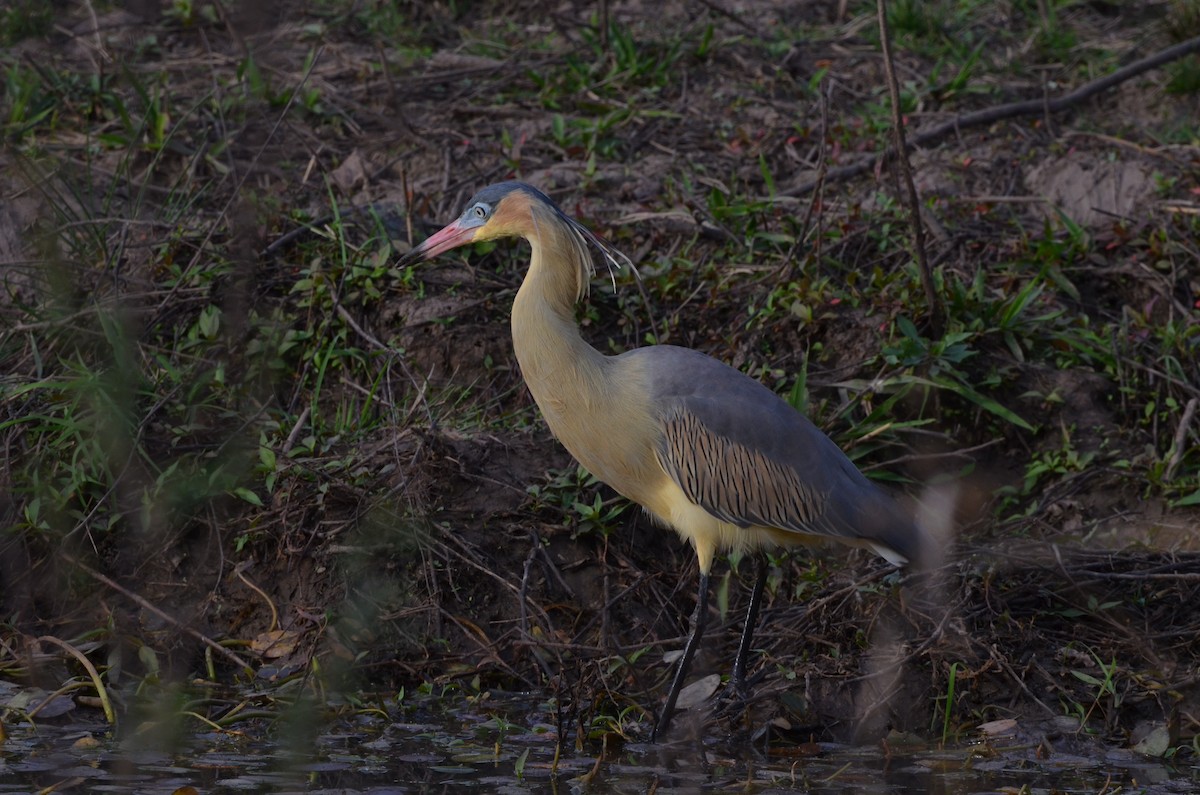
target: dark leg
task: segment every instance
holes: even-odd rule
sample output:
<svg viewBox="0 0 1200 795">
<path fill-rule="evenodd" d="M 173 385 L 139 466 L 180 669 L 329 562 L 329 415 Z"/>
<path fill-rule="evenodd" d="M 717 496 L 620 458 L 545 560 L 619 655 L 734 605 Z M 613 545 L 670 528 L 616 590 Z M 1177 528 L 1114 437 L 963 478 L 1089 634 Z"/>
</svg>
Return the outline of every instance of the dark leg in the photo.
<svg viewBox="0 0 1200 795">
<path fill-rule="evenodd" d="M 767 577 L 769 573 L 769 562 L 766 556 L 759 554 L 758 559 L 758 565 L 757 576 L 745 617 L 745 622 L 733 668 L 731 684 L 740 698 L 745 699 L 746 695 L 745 675 L 747 658 L 751 647 L 753 635 L 758 617 L 762 597 Z"/>
<path fill-rule="evenodd" d="M 678 697 L 686 677 L 690 664 L 703 634 L 706 621 L 709 584 L 708 574 L 701 572 L 699 579 L 699 591 L 696 607 L 691 619 L 691 634 L 681 656 L 668 696 L 650 738 L 650 742 L 655 742 L 659 736 L 665 732 L 670 724 Z"/>
</svg>

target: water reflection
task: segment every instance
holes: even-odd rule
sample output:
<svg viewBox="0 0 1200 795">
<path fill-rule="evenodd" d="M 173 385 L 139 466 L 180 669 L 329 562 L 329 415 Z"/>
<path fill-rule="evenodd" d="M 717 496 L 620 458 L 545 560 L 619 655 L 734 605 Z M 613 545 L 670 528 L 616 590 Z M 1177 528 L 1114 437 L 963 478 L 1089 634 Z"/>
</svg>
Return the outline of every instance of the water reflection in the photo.
<svg viewBox="0 0 1200 795">
<path fill-rule="evenodd" d="M 109 793 L 169 793 L 189 785 L 201 793 L 407 793 L 472 791 L 506 793 L 679 793 L 746 792 L 877 793 L 890 795 L 996 793 L 1190 792 L 1200 788 L 1200 767 L 1174 767 L 1122 750 L 1050 753 L 1040 744 L 969 746 L 946 750 L 910 747 L 886 755 L 883 749 L 811 744 L 760 749 L 734 748 L 717 737 L 655 746 L 613 739 L 606 748 L 565 749 L 555 762 L 555 736 L 546 703 L 525 696 L 492 695 L 485 701 L 446 696 L 349 711 L 331 719 L 305 711 L 308 732 L 299 731 L 283 717 L 255 718 L 229 731 L 172 732 L 176 747 L 169 751 L 148 749 L 148 733 L 140 726 L 112 738 L 101 720 L 9 725 L 0 768 L 0 792 L 58 791 Z"/>
</svg>

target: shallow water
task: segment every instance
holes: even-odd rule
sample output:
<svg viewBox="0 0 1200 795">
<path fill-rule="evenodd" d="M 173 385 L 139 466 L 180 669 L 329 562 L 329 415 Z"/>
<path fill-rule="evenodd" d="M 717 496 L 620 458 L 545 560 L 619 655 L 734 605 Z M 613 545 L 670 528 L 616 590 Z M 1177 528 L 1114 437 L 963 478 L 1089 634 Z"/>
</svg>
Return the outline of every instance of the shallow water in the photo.
<svg viewBox="0 0 1200 795">
<path fill-rule="evenodd" d="M 765 754 L 756 749 L 726 747 L 716 738 L 652 745 L 611 738 L 607 751 L 598 743 L 581 751 L 568 747 L 555 764 L 554 732 L 546 705 L 525 695 L 491 696 L 487 698 L 445 698 L 401 706 L 363 708 L 331 718 L 320 717 L 311 709 L 251 720 L 231 731 L 197 730 L 199 721 L 183 719 L 175 726 L 144 723 L 113 736 L 103 722 L 81 715 L 64 723 L 10 724 L 0 760 L 0 792 L 22 792 L 51 787 L 63 792 L 168 793 L 189 785 L 201 793 L 401 793 L 442 792 L 635 793 L 780 792 L 913 794 L 928 793 L 1176 793 L 1200 791 L 1200 765 L 1172 765 L 1127 751 L 1088 745 L 1089 753 L 1067 753 L 1013 740 L 1007 747 L 1000 740 L 943 750 L 917 747 L 885 753 L 882 748 L 813 744 L 773 747 Z"/>
</svg>

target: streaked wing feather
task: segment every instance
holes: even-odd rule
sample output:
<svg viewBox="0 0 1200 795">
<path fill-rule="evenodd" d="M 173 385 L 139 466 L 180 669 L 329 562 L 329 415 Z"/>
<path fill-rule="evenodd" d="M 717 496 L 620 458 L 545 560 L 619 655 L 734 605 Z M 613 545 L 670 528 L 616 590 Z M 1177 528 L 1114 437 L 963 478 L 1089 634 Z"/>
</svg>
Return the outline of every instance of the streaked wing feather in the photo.
<svg viewBox="0 0 1200 795">
<path fill-rule="evenodd" d="M 662 465 L 690 499 L 721 520 L 741 527 L 762 526 L 793 532 L 868 541 L 881 545 L 912 561 L 917 552 L 918 534 L 893 500 L 861 474 L 834 442 L 768 388 L 742 373 L 696 351 L 672 346 L 657 346 L 632 350 L 624 356 L 645 357 L 652 397 L 660 408 L 663 433 L 658 452 Z"/>
<path fill-rule="evenodd" d="M 752 525 L 776 527 L 814 533 L 820 532 L 815 509 L 824 502 L 826 496 L 815 494 L 808 484 L 801 480 L 794 469 L 769 458 L 762 453 L 714 433 L 692 412 L 681 406 L 667 417 L 664 426 L 665 436 L 661 456 L 664 464 L 688 497 L 724 521 L 743 527 Z"/>
</svg>

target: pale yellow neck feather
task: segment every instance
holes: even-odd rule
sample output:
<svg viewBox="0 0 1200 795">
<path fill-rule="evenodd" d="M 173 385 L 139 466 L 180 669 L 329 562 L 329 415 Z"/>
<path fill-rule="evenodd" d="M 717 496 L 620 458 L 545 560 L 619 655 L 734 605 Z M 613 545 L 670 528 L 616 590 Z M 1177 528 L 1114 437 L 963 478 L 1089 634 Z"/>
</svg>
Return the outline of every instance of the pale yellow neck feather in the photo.
<svg viewBox="0 0 1200 795">
<path fill-rule="evenodd" d="M 587 265 L 578 261 L 580 250 L 543 222 L 539 234 L 529 240 L 532 250 L 530 266 L 514 302 L 511 321 L 515 352 L 525 380 L 556 434 L 560 432 L 558 425 L 560 409 L 583 408 L 605 393 L 603 372 L 606 358 L 583 340 L 574 317 L 576 299 L 581 292 L 580 281 Z"/>
<path fill-rule="evenodd" d="M 632 500 L 654 511 L 653 498 L 668 477 L 655 456 L 661 428 L 647 397 L 646 375 L 632 358 L 604 356 L 583 340 L 575 319 L 575 304 L 586 290 L 590 270 L 587 247 L 570 232 L 544 218 L 528 239 L 532 247 L 530 267 L 514 302 L 511 321 L 515 352 L 527 385 L 552 432 L 581 465 L 598 478 Z M 663 520 L 671 516 L 669 509 L 655 510 Z"/>
</svg>

